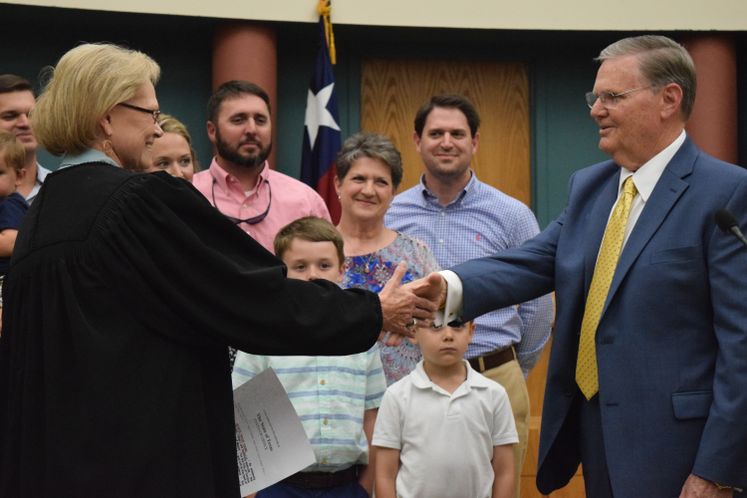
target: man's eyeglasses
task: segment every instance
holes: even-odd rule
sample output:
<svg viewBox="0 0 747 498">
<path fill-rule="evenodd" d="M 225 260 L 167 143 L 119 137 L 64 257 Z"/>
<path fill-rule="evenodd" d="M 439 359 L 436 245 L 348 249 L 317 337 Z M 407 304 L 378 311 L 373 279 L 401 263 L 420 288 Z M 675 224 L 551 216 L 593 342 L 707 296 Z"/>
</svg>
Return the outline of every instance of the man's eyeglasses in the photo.
<svg viewBox="0 0 747 498">
<path fill-rule="evenodd" d="M 227 219 L 236 224 L 246 223 L 250 225 L 254 225 L 265 219 L 269 213 L 271 205 L 272 195 L 269 181 L 266 181 L 269 198 L 266 210 L 262 213 L 253 217 L 243 219 L 234 217 L 227 215 L 221 211 L 217 204 L 215 196 L 215 189 L 216 181 L 213 177 L 212 188 L 212 197 L 213 205 L 217 211 L 224 215 Z"/>
<path fill-rule="evenodd" d="M 154 122 L 156 125 L 162 112 L 158 109 L 150 109 L 124 102 L 116 104 L 130 109 L 152 115 Z"/>
<path fill-rule="evenodd" d="M 585 95 L 585 99 L 588 107 L 591 109 L 597 100 L 601 101 L 602 106 L 608 109 L 616 106 L 623 97 L 638 91 L 652 88 L 652 84 L 647 86 L 634 88 L 619 93 L 607 92 L 602 92 L 599 94 L 592 92 L 587 92 Z"/>
</svg>

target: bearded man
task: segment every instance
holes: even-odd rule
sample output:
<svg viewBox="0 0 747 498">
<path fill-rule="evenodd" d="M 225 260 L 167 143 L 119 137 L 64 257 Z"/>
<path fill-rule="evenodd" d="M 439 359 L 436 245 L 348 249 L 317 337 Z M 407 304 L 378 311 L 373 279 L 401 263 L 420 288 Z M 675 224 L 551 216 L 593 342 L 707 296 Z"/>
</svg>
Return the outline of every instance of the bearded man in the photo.
<svg viewBox="0 0 747 498">
<path fill-rule="evenodd" d="M 330 220 L 327 208 L 323 200 L 314 190 L 297 180 L 270 168 L 267 160 L 272 146 L 271 104 L 268 94 L 258 85 L 245 81 L 233 80 L 222 84 L 211 97 L 208 103 L 207 134 L 217 152 L 209 168 L 194 175 L 193 184 L 210 202 L 213 206 L 271 252 L 274 237 L 282 227 L 299 218 L 306 216 L 315 216 Z"/>
</svg>

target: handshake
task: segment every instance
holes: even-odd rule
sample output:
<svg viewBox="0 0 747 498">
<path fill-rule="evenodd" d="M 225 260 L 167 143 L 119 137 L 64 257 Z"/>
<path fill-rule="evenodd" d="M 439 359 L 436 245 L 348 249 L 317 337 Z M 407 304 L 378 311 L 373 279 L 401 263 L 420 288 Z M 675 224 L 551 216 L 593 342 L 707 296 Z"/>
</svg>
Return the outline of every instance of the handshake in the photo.
<svg viewBox="0 0 747 498">
<path fill-rule="evenodd" d="M 382 310 L 384 327 L 383 334 L 389 333 L 389 337 L 384 341 L 389 345 L 398 345 L 404 337 L 408 338 L 413 337 L 415 326 L 419 323 L 426 325 L 434 324 L 441 325 L 443 320 L 438 318 L 446 300 L 447 283 L 439 273 L 432 273 L 421 279 L 404 284 L 400 283 L 407 269 L 405 262 L 400 262 L 392 276 L 379 294 Z"/>
</svg>

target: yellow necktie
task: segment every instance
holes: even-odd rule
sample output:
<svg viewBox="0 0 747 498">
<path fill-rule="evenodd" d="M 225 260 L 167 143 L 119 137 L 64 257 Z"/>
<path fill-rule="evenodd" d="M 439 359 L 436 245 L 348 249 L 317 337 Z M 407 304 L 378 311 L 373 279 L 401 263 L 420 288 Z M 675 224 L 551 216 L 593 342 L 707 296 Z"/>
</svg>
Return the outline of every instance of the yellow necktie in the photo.
<svg viewBox="0 0 747 498">
<path fill-rule="evenodd" d="M 602 241 L 585 306 L 581 329 L 576 369 L 576 382 L 587 400 L 591 399 L 598 391 L 599 387 L 595 340 L 595 335 L 613 276 L 615 271 L 621 250 L 628 218 L 633 200 L 638 193 L 631 175 L 624 182 L 622 196 L 618 199 L 607 225 Z"/>
</svg>

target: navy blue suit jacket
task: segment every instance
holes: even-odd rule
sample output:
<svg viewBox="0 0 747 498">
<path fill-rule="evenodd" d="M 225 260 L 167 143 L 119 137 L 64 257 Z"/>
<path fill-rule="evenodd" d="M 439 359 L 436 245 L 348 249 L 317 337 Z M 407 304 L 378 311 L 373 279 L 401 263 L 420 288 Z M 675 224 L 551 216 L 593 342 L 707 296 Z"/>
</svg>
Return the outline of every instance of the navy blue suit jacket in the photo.
<svg viewBox="0 0 747 498">
<path fill-rule="evenodd" d="M 710 480 L 747 488 L 747 251 L 733 235 L 722 232 L 714 223 L 714 213 L 724 207 L 736 214 L 743 228 L 747 225 L 747 170 L 709 157 L 687 139 L 663 172 L 623 249 L 596 335 L 599 370 L 599 398 L 606 457 L 615 498 L 676 497 L 690 472 Z M 577 434 L 572 423 L 565 424 L 578 391 L 574 380 L 580 325 L 592 273 L 609 212 L 616 200 L 620 168 L 610 160 L 578 171 L 571 178 L 568 204 L 562 215 L 537 236 L 520 247 L 453 267 L 464 284 L 464 315 L 466 319 L 556 290 L 557 315 L 543 411 L 537 484 L 543 494 L 566 485 L 580 463 Z"/>
</svg>

